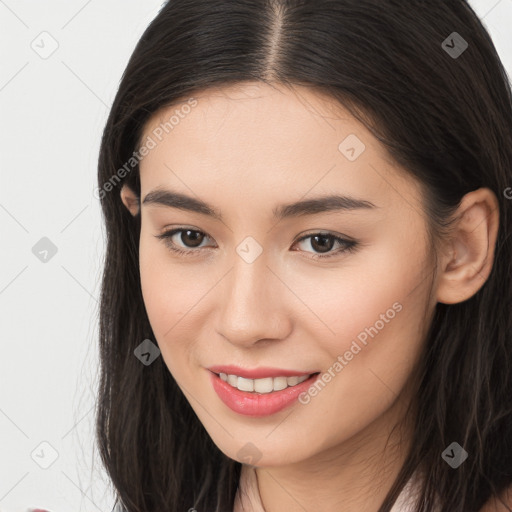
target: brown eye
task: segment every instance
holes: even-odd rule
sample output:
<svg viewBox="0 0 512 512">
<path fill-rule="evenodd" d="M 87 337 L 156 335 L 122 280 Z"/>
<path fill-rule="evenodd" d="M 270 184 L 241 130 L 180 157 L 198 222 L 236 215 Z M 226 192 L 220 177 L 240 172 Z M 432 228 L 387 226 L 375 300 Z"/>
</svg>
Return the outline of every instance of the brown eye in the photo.
<svg viewBox="0 0 512 512">
<path fill-rule="evenodd" d="M 173 229 L 156 236 L 157 239 L 162 239 L 167 247 L 173 251 L 182 254 L 191 254 L 199 251 L 192 250 L 201 246 L 201 244 L 207 235 L 201 231 L 183 228 L 176 229 Z"/>
<path fill-rule="evenodd" d="M 297 242 L 301 243 L 309 239 L 310 241 L 308 245 L 315 251 L 312 256 L 313 259 L 324 259 L 336 256 L 342 253 L 355 251 L 357 246 L 358 242 L 351 240 L 347 240 L 345 239 L 330 233 L 312 233 L 301 238 Z M 341 247 L 333 252 L 333 248 L 337 244 Z"/>
<path fill-rule="evenodd" d="M 335 237 L 331 235 L 325 235 L 319 234 L 321 235 L 315 235 L 311 237 L 311 247 L 317 251 L 321 253 L 325 252 L 329 252 L 333 248 L 335 241 Z"/>
<path fill-rule="evenodd" d="M 181 230 L 181 234 L 180 239 L 187 247 L 198 247 L 201 243 L 204 238 L 204 234 L 198 231 L 190 230 Z"/>
</svg>

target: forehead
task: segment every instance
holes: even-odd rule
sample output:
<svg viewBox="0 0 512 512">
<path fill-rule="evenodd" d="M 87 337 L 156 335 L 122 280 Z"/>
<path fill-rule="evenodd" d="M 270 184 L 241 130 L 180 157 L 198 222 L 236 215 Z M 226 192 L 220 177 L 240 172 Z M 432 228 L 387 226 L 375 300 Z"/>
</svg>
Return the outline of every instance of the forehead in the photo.
<svg viewBox="0 0 512 512">
<path fill-rule="evenodd" d="M 419 189 L 413 179 L 395 164 L 375 137 L 339 103 L 316 90 L 299 86 L 289 87 L 256 83 L 246 83 L 228 87 L 207 89 L 157 112 L 145 125 L 141 143 L 151 138 L 155 145 L 140 163 L 142 195 L 153 187 L 170 185 L 183 191 L 204 195 L 221 188 L 224 195 L 236 199 L 258 196 L 260 200 L 269 198 L 278 190 L 278 197 L 298 198 L 307 194 L 328 193 L 334 190 L 362 197 L 381 197 L 380 205 L 392 194 L 419 195 Z"/>
</svg>

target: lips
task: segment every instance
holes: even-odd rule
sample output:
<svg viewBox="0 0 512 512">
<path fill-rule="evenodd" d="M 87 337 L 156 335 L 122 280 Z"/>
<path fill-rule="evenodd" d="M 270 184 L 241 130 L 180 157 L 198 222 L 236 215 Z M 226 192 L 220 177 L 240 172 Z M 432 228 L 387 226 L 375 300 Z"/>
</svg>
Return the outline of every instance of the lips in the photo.
<svg viewBox="0 0 512 512">
<path fill-rule="evenodd" d="M 306 391 L 317 379 L 319 372 L 302 372 L 290 370 L 271 368 L 262 368 L 250 370 L 232 366 L 216 366 L 209 368 L 212 386 L 222 402 L 235 412 L 246 416 L 259 417 L 274 414 L 291 405 L 296 401 L 300 394 Z M 271 382 L 274 387 L 270 390 Z"/>
</svg>

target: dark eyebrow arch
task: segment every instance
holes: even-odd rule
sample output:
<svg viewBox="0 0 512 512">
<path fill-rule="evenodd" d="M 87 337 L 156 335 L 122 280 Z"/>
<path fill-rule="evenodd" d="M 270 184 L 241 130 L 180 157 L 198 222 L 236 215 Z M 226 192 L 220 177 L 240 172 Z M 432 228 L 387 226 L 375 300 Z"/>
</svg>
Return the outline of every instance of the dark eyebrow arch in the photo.
<svg viewBox="0 0 512 512">
<path fill-rule="evenodd" d="M 287 218 L 318 214 L 326 212 L 343 211 L 350 211 L 358 209 L 372 209 L 378 207 L 371 202 L 343 195 L 329 195 L 300 201 L 293 203 L 280 205 L 272 209 L 274 219 L 281 220 Z M 163 189 L 156 189 L 148 193 L 143 200 L 144 205 L 153 205 L 170 207 L 202 214 L 209 216 L 222 222 L 222 214 L 212 206 L 199 199 L 176 192 Z"/>
</svg>

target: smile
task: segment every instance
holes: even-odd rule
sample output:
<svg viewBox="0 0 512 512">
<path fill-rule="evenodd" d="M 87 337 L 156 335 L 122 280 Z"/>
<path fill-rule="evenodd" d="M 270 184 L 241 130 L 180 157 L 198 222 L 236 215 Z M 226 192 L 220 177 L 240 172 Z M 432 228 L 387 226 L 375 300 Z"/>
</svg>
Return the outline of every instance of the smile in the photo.
<svg viewBox="0 0 512 512">
<path fill-rule="evenodd" d="M 209 368 L 210 379 L 212 387 L 222 402 L 231 410 L 242 415 L 254 417 L 262 417 L 274 414 L 298 402 L 300 394 L 306 392 L 319 376 L 321 372 L 308 373 L 285 370 L 271 369 L 245 370 L 240 368 L 223 366 L 225 367 L 213 367 Z M 238 374 L 243 372 L 243 376 Z"/>
</svg>

